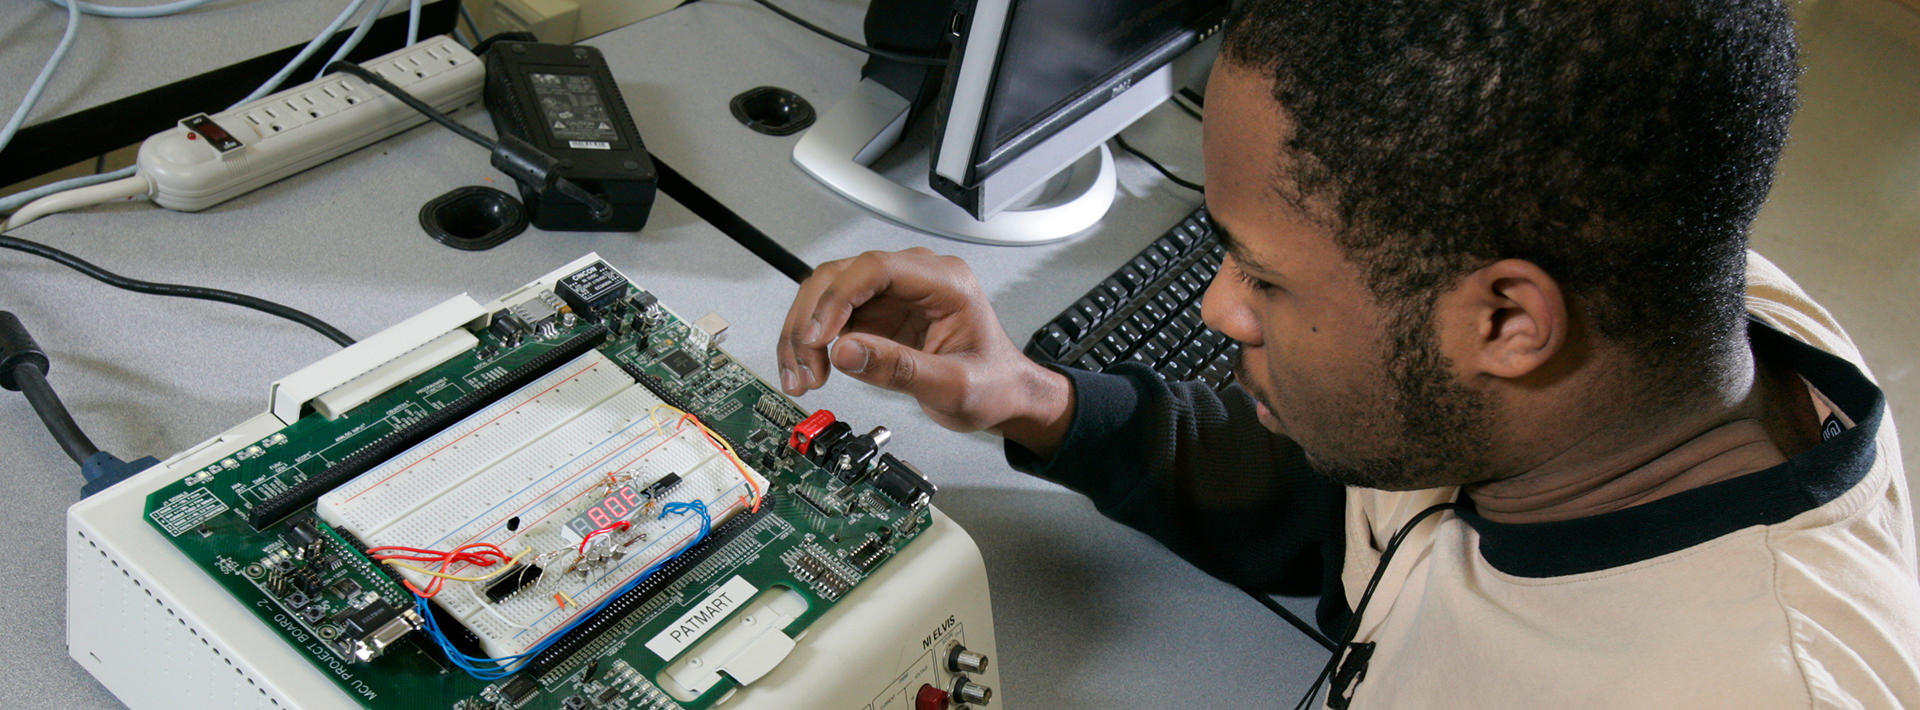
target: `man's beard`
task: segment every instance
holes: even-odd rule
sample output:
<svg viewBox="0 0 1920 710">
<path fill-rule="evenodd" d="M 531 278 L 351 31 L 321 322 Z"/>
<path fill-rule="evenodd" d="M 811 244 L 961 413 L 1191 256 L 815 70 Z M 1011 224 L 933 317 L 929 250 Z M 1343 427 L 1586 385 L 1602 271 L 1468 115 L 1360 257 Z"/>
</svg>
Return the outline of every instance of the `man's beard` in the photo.
<svg viewBox="0 0 1920 710">
<path fill-rule="evenodd" d="M 1485 451 L 1491 441 L 1490 415 L 1484 397 L 1465 388 L 1449 370 L 1450 360 L 1440 353 L 1430 320 L 1431 309 L 1395 309 L 1384 366 L 1393 386 L 1386 401 L 1364 403 L 1365 414 L 1386 426 L 1357 428 L 1383 432 L 1380 439 L 1361 453 L 1358 446 L 1348 446 L 1346 451 L 1305 450 L 1315 469 L 1341 484 L 1387 490 L 1414 490 L 1479 482 L 1490 474 Z M 1236 352 L 1235 375 L 1244 383 L 1251 382 L 1243 359 Z M 1262 401 L 1279 416 L 1275 402 Z"/>
</svg>

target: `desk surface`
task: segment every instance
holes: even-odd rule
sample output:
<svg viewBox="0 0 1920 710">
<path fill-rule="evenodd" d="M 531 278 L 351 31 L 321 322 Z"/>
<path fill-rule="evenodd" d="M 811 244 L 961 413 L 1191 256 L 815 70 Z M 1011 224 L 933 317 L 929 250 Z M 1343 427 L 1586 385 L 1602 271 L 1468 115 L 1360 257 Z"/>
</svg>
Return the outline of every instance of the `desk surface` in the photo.
<svg viewBox="0 0 1920 710">
<path fill-rule="evenodd" d="M 483 302 L 587 251 L 595 251 L 684 314 L 718 311 L 733 324 L 725 346 L 756 372 L 773 373 L 773 338 L 795 285 L 664 197 L 640 235 L 529 233 L 489 253 L 456 252 L 425 239 L 414 222 L 419 204 L 457 185 L 504 181 L 472 146 L 443 131 L 423 127 L 200 214 L 180 214 L 133 202 L 48 218 L 17 233 L 82 255 L 127 275 L 225 288 L 283 301 L 362 337 L 465 290 Z M 992 437 L 949 433 L 927 422 L 909 400 L 843 380 L 802 402 L 896 430 L 891 449 L 919 464 L 943 487 L 935 502 L 973 534 L 986 559 L 993 591 L 1002 683 L 997 706 L 1015 708 L 1184 707 L 1204 696 L 1209 707 L 1264 707 L 1300 693 L 1325 655 L 1255 602 L 1180 561 L 1155 542 L 1105 520 L 1078 495 L 1008 470 Z M 709 0 L 594 40 L 606 51 L 651 148 L 702 187 L 812 263 L 873 248 L 929 247 L 973 260 L 1010 331 L 1022 337 L 1198 203 L 1137 162 L 1121 159 L 1121 193 L 1113 215 L 1090 235 L 1044 247 L 988 248 L 917 235 L 877 219 L 808 180 L 785 157 L 793 141 L 750 134 L 727 116 L 726 99 L 760 83 L 792 88 L 824 108 L 849 86 L 860 58 L 746 4 Z M 51 380 L 95 442 L 122 456 L 170 455 L 263 410 L 268 383 L 335 350 L 329 342 L 297 326 L 229 306 L 125 293 L 26 255 L 0 251 L 0 304 L 17 313 L 54 360 Z M 0 617 L 14 620 L 0 644 L 0 690 L 62 707 L 113 707 L 114 699 L 64 653 L 64 511 L 77 497 L 79 478 L 21 399 L 8 396 L 0 406 L 0 514 L 7 520 Z M 1185 115 L 1159 111 L 1128 137 L 1177 168 L 1197 173 L 1197 131 Z M 838 0 L 819 0 L 794 8 L 845 32 L 857 27 L 859 8 Z"/>
</svg>

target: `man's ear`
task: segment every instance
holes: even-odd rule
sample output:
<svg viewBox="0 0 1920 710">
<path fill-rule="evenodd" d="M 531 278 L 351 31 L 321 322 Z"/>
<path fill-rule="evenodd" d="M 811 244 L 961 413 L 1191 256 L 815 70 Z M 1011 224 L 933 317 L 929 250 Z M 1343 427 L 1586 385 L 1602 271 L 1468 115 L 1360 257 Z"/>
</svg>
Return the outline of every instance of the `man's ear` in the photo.
<svg viewBox="0 0 1920 710">
<path fill-rule="evenodd" d="M 1446 352 L 1464 376 L 1484 375 L 1516 380 L 1542 369 L 1566 346 L 1571 326 L 1567 304 L 1558 282 L 1534 263 L 1519 259 L 1502 259 L 1470 273 L 1436 301 Z"/>
</svg>

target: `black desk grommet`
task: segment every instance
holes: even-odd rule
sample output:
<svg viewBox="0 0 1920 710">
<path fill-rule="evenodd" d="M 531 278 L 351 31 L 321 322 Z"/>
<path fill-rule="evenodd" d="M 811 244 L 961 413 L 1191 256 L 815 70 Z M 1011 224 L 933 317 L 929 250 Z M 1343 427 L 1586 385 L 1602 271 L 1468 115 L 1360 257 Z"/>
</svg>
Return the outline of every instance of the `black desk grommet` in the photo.
<svg viewBox="0 0 1920 710">
<path fill-rule="evenodd" d="M 490 249 L 522 233 L 529 224 L 525 210 L 517 199 L 497 189 L 479 186 L 464 186 L 448 192 L 427 202 L 419 211 L 419 221 L 422 227 L 433 239 L 453 248 L 470 251 L 477 251 Z"/>
<path fill-rule="evenodd" d="M 815 119 L 814 109 L 805 99 L 788 90 L 770 86 L 762 86 L 745 91 L 730 100 L 730 109 L 736 119 L 750 129 L 766 135 L 777 136 L 791 135 L 812 125 Z"/>
</svg>

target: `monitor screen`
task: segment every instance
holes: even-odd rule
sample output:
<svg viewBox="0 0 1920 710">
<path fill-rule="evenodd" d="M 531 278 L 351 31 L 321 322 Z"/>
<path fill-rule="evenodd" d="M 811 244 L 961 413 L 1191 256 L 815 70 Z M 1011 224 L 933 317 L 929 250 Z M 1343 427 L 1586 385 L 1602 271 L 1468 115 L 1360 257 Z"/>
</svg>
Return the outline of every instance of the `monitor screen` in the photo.
<svg viewBox="0 0 1920 710">
<path fill-rule="evenodd" d="M 985 120 L 977 152 L 986 156 L 1074 104 L 1074 100 L 1134 67 L 1170 43 L 1189 38 L 1222 11 L 1216 3 L 1181 0 L 1125 0 L 1114 2 L 1089 2 L 1085 0 L 1017 0 L 1011 4 L 1003 46 L 994 73 L 993 87 L 985 108 Z"/>
</svg>

